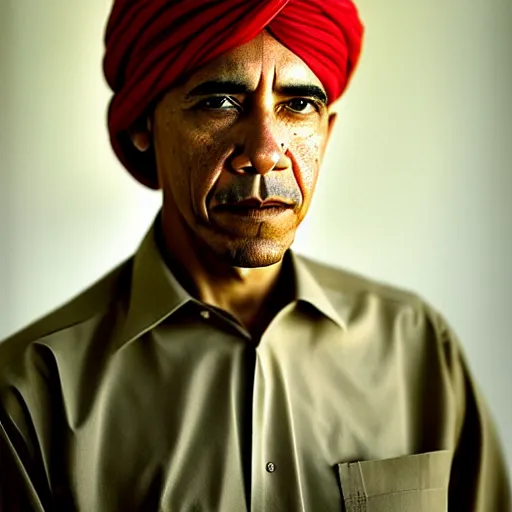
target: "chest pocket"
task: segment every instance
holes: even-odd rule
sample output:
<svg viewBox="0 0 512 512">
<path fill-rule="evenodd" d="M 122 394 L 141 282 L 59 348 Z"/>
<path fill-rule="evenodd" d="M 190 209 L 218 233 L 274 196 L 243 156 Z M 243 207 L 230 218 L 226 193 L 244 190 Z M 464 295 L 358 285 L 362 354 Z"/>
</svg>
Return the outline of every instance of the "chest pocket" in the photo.
<svg viewBox="0 0 512 512">
<path fill-rule="evenodd" d="M 346 512 L 447 512 L 448 490 L 452 457 L 452 452 L 447 450 L 406 456 L 392 459 L 338 464 L 338 471 L 341 483 Z"/>
</svg>

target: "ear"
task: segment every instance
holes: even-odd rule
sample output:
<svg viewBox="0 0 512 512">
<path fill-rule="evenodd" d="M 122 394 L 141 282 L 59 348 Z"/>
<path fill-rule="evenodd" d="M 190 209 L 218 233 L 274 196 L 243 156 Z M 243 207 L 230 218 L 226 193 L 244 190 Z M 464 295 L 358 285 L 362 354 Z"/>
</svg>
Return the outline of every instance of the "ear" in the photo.
<svg viewBox="0 0 512 512">
<path fill-rule="evenodd" d="M 150 148 L 152 141 L 152 131 L 151 121 L 149 117 L 145 117 L 135 123 L 129 131 L 129 134 L 132 142 L 136 149 L 141 152 L 146 152 Z"/>
<path fill-rule="evenodd" d="M 327 141 L 328 143 L 330 139 L 335 125 L 338 118 L 338 114 L 336 112 L 332 112 L 329 114 L 328 127 L 327 137 Z"/>
</svg>

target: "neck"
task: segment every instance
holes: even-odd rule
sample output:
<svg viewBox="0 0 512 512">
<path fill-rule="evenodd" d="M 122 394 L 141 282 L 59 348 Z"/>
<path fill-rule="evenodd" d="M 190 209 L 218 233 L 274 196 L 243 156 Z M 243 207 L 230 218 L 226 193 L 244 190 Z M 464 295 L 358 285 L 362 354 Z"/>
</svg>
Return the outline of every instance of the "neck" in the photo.
<svg viewBox="0 0 512 512">
<path fill-rule="evenodd" d="M 282 261 L 274 265 L 258 268 L 241 268 L 231 266 L 219 257 L 208 247 L 202 244 L 200 248 L 183 224 L 175 221 L 175 216 L 166 216 L 162 211 L 160 244 L 166 262 L 182 285 L 193 297 L 205 303 L 228 312 L 244 326 L 254 339 L 259 339 L 273 318 L 291 299 L 292 294 L 289 279 L 282 271 Z"/>
</svg>

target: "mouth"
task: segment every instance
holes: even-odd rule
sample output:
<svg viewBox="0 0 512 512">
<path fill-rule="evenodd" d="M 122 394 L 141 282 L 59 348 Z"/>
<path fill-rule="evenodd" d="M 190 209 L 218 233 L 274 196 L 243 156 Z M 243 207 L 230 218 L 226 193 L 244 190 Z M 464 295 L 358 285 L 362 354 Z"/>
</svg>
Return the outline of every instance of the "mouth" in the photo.
<svg viewBox="0 0 512 512">
<path fill-rule="evenodd" d="M 218 205 L 214 207 L 213 211 L 217 214 L 224 215 L 229 215 L 252 220 L 259 220 L 278 216 L 293 210 L 293 206 L 294 205 L 278 201 L 261 201 L 250 199 L 235 203 Z"/>
</svg>

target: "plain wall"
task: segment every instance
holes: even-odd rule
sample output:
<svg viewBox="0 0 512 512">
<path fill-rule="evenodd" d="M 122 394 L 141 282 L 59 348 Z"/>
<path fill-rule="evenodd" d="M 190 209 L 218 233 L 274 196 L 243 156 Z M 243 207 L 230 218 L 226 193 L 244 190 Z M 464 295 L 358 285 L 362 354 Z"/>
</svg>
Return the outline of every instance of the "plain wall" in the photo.
<svg viewBox="0 0 512 512">
<path fill-rule="evenodd" d="M 508 0 L 433 0 L 429 2 L 359 0 L 359 7 L 368 29 L 363 58 L 350 89 L 340 106 L 340 118 L 327 156 L 312 209 L 297 238 L 295 249 L 312 257 L 417 291 L 443 312 L 460 337 L 474 373 L 490 404 L 512 467 L 512 3 Z M 67 300 L 133 252 L 156 213 L 161 197 L 134 182 L 112 155 L 105 125 L 105 111 L 110 95 L 101 75 L 103 29 L 112 2 L 105 0 L 74 2 L 67 0 L 0 0 L 0 339 L 8 335 Z"/>
</svg>

